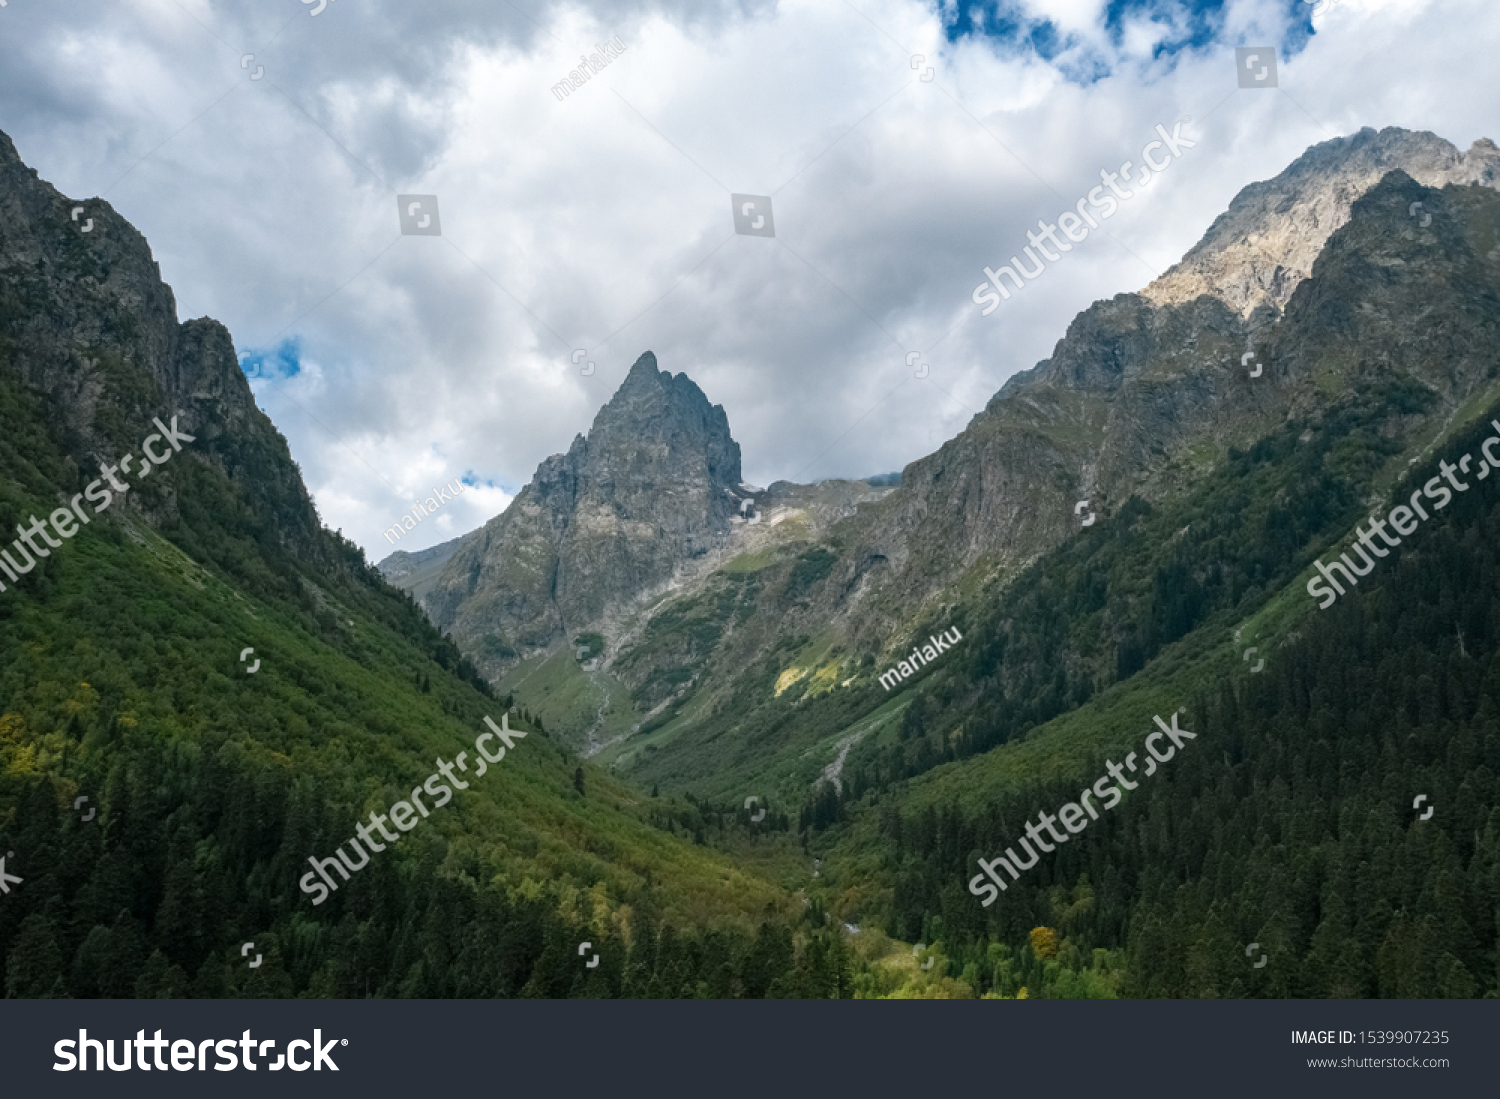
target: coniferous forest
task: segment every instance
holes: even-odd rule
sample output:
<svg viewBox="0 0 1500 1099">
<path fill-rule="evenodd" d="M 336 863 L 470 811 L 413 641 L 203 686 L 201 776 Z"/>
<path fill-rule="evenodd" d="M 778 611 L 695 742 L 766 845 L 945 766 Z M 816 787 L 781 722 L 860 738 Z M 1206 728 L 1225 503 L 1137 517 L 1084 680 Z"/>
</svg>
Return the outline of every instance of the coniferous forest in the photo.
<svg viewBox="0 0 1500 1099">
<path fill-rule="evenodd" d="M 1120 975 L 1118 990 L 1126 996 L 1466 997 L 1496 995 L 1500 896 L 1500 498 L 1492 482 L 1471 485 L 1421 537 L 1323 613 L 1313 613 L 1279 643 L 1259 676 L 1239 670 L 1188 702 L 1184 724 L 1199 736 L 1104 819 L 1086 845 L 1061 845 L 985 911 L 958 884 L 979 857 L 999 854 L 1037 810 L 1075 799 L 1074 781 L 1042 782 L 973 810 L 942 803 L 905 815 L 895 806 L 880 813 L 880 835 L 893 885 L 895 932 L 910 937 L 940 926 L 950 957 L 965 959 L 980 985 L 1014 994 L 1012 968 L 996 963 L 993 943 L 1019 943 L 1037 926 L 1054 924 L 1067 935 L 1067 950 L 1033 977 L 1070 984 L 1103 965 Z M 1487 422 L 1452 439 L 1452 452 L 1475 451 L 1494 430 Z M 1270 960 L 1260 969 L 1247 966 L 1244 945 L 1258 941 Z"/>
</svg>

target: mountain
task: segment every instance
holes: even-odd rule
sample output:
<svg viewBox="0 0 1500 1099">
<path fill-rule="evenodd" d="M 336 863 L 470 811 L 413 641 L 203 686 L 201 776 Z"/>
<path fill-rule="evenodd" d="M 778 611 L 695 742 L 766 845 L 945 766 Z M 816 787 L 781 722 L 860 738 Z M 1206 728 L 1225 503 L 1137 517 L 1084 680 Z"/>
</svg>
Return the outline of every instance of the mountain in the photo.
<svg viewBox="0 0 1500 1099">
<path fill-rule="evenodd" d="M 862 482 L 832 482 L 813 490 L 779 483 L 762 490 L 741 481 L 740 446 L 732 439 L 726 414 L 684 375 L 661 371 L 649 350 L 639 358 L 612 399 L 600 410 L 587 436 L 577 436 L 568 452 L 547 459 L 508 509 L 481 529 L 441 548 L 443 560 L 420 563 L 392 555 L 382 567 L 390 579 L 419 597 L 431 620 L 454 637 L 487 674 L 502 674 L 521 658 L 573 648 L 576 635 L 598 633 L 613 645 L 641 605 L 692 582 L 737 555 L 782 538 L 786 531 L 767 534 L 794 516 L 797 529 L 820 529 L 852 512 L 859 503 L 880 498 L 885 489 Z"/>
<path fill-rule="evenodd" d="M 462 541 L 461 537 L 423 550 L 412 552 L 399 550 L 395 551 L 377 563 L 377 567 L 387 581 L 409 592 L 420 603 L 440 575 L 442 567 L 452 556 Z"/>
<path fill-rule="evenodd" d="M 529 699 L 567 740 L 647 781 L 727 795 L 750 782 L 806 790 L 840 759 L 858 730 L 789 719 L 780 701 L 867 687 L 919 637 L 944 628 L 979 591 L 997 591 L 1089 522 L 1108 522 L 1132 497 L 1156 504 L 1183 496 L 1238 448 L 1326 401 L 1326 387 L 1365 368 L 1358 357 L 1401 361 L 1436 397 L 1432 411 L 1392 428 L 1408 438 L 1466 405 L 1486 376 L 1480 344 L 1466 341 L 1458 360 L 1433 359 L 1432 339 L 1488 332 L 1481 302 L 1461 317 L 1443 314 L 1462 297 L 1422 306 L 1351 343 L 1347 311 L 1355 300 L 1377 320 L 1381 242 L 1350 223 L 1359 204 L 1387 180 L 1391 208 L 1374 220 L 1403 240 L 1455 230 L 1423 226 L 1421 217 L 1473 186 L 1493 192 L 1500 152 L 1485 139 L 1463 154 L 1436 135 L 1387 128 L 1316 145 L 1274 179 L 1247 187 L 1176 267 L 1141 292 L 1095 303 L 1076 318 L 1047 360 L 1009 380 L 961 434 L 901 472 L 899 488 L 877 493 L 868 486 L 821 510 L 797 506 L 819 487 L 771 486 L 786 507 L 779 525 L 761 527 L 753 552 L 669 550 L 649 580 L 615 556 L 592 555 L 587 570 L 612 593 L 607 612 L 576 600 L 565 618 L 547 610 L 546 627 L 521 635 L 510 625 L 486 632 L 480 624 L 510 606 L 539 607 L 556 553 L 549 547 L 521 584 L 509 587 L 499 570 L 505 554 L 484 555 L 477 538 L 445 567 L 445 601 L 426 598 L 435 621 L 453 628 L 466 653 L 510 689 L 524 683 Z M 634 487 L 632 501 L 607 505 L 632 518 L 651 489 Z M 478 587 L 471 578 L 481 557 L 495 582 Z M 486 531 L 529 520 L 514 507 Z M 713 491 L 698 473 L 697 499 Z M 575 641 L 598 635 L 598 651 Z M 744 764 L 726 767 L 726 751 Z"/>
<path fill-rule="evenodd" d="M 562 642 L 569 631 L 593 623 L 643 591 L 670 581 L 679 563 L 700 556 L 725 537 L 742 498 L 739 446 L 730 437 L 727 417 L 685 376 L 661 372 L 649 351 L 640 357 L 611 401 L 598 414 L 587 438 L 578 436 L 567 453 L 547 459 L 505 513 L 459 543 L 424 601 L 431 617 L 487 665 Z"/>
<path fill-rule="evenodd" d="M 847 960 L 835 941 L 798 960 L 792 945 L 802 906 L 753 864 L 707 845 L 725 832 L 725 816 L 671 797 L 651 798 L 581 760 L 547 733 L 544 720 L 494 689 L 404 594 L 389 586 L 353 545 L 322 526 L 284 439 L 256 406 L 225 327 L 207 318 L 182 322 L 145 240 L 106 202 L 66 198 L 24 166 L 8 136 L 0 135 L 0 525 L 21 534 L 0 556 L 0 985 L 10 997 L 760 995 L 836 986 Z M 760 835 L 762 853 L 788 846 L 774 821 Z M 722 445 L 704 452 L 731 475 L 738 453 Z M 797 943 L 827 938 L 821 929 L 800 928 Z M 578 956 L 585 939 L 599 955 L 590 968 Z M 250 943 L 264 962 L 250 969 L 243 956 Z"/>
</svg>

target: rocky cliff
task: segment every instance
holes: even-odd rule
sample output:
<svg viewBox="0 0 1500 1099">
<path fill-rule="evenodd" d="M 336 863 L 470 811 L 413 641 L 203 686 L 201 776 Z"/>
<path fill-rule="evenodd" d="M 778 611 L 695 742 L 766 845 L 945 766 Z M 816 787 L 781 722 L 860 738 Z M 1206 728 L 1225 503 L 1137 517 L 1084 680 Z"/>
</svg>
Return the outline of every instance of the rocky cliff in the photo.
<svg viewBox="0 0 1500 1099">
<path fill-rule="evenodd" d="M 1300 282 L 1307 278 L 1328 237 L 1348 220 L 1352 204 L 1389 172 L 1398 168 L 1426 187 L 1476 183 L 1492 187 L 1500 180 L 1500 151 L 1491 140 L 1482 137 L 1465 154 L 1435 134 L 1390 127 L 1378 131 L 1367 127 L 1357 133 L 1315 145 L 1274 179 L 1246 186 L 1182 261 L 1142 291 L 1142 296 L 1159 305 L 1184 303 L 1204 294 L 1215 296 L 1245 317 L 1261 306 L 1282 309 Z"/>
<path fill-rule="evenodd" d="M 659 371 L 654 355 L 646 351 L 634 365 L 617 393 L 599 412 L 587 436 L 577 436 L 567 453 L 549 457 L 503 515 L 463 539 L 423 600 L 433 620 L 492 671 L 529 651 L 551 647 L 615 609 L 670 580 L 680 565 L 722 544 L 748 490 L 741 487 L 740 449 L 731 436 L 724 408 L 712 404 L 686 375 Z"/>
<path fill-rule="evenodd" d="M 317 514 L 283 437 L 257 408 L 225 327 L 209 318 L 178 322 L 175 300 L 143 236 L 105 201 L 66 198 L 22 162 L 10 138 L 0 133 L 0 359 L 49 402 L 51 429 L 78 469 L 94 471 L 136 446 L 150 430 L 152 417 L 181 413 L 180 425 L 196 439 L 187 452 L 191 460 L 211 463 L 227 474 L 251 510 L 288 552 L 305 560 L 329 559 Z M 122 504 L 158 524 L 175 518 L 177 498 L 131 494 Z M 91 471 L 78 485 L 58 487 L 73 494 L 95 474 Z"/>
</svg>

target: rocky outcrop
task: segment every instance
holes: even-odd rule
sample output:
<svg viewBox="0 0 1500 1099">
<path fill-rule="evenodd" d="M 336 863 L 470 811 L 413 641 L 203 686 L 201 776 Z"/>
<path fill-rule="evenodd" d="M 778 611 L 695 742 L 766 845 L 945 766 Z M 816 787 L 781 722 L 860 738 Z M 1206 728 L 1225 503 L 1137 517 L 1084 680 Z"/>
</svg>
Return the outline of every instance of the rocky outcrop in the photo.
<svg viewBox="0 0 1500 1099">
<path fill-rule="evenodd" d="M 1299 284 L 1310 275 L 1313 264 L 1331 235 L 1348 221 L 1351 205 L 1389 172 L 1398 168 L 1426 187 L 1476 183 L 1493 187 L 1500 181 L 1500 149 L 1488 138 L 1477 140 L 1465 154 L 1435 134 L 1390 127 L 1377 131 L 1367 127 L 1355 134 L 1314 145 L 1274 179 L 1245 187 L 1182 261 L 1142 291 L 1142 296 L 1158 305 L 1179 304 L 1210 293 L 1246 317 L 1261 306 L 1284 307 Z"/>
<path fill-rule="evenodd" d="M 725 540 L 747 490 L 741 488 L 740 449 L 731 437 L 724 408 L 712 404 L 686 375 L 662 372 L 649 351 L 635 363 L 621 387 L 598 414 L 587 437 L 578 436 L 568 452 L 544 460 L 532 480 L 503 514 L 463 540 L 423 603 L 431 617 L 492 673 L 528 651 L 551 648 L 568 635 L 669 581 L 682 563 L 704 554 Z"/>
<path fill-rule="evenodd" d="M 51 430 L 82 473 L 80 484 L 56 486 L 70 494 L 150 432 L 152 417 L 179 414 L 182 429 L 196 438 L 185 453 L 221 468 L 287 551 L 307 560 L 331 560 L 318 517 L 283 437 L 256 406 L 226 328 L 209 318 L 178 322 L 175 299 L 141 234 L 102 199 L 68 199 L 24 165 L 9 137 L 0 133 L 0 364 L 49 400 Z M 150 504 L 134 493 L 121 503 L 157 523 L 168 520 L 176 502 L 169 496 Z"/>
</svg>

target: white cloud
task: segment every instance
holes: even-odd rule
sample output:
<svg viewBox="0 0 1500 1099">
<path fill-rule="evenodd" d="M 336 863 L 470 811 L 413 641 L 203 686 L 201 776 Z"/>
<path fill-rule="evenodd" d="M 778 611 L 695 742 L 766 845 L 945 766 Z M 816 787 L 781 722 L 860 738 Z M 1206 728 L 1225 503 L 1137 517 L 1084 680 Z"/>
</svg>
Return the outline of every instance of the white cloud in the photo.
<svg viewBox="0 0 1500 1099">
<path fill-rule="evenodd" d="M 0 54 L 1 123 L 31 165 L 70 195 L 104 195 L 147 236 L 186 317 L 207 314 L 226 322 L 242 349 L 298 338 L 304 374 L 256 389 L 259 401 L 289 438 L 325 520 L 381 558 L 389 549 L 379 535 L 422 489 L 471 474 L 481 482 L 402 544 L 419 549 L 483 523 L 588 423 L 644 349 L 726 406 L 751 483 L 897 470 L 958 432 L 1010 375 L 1046 356 L 1073 316 L 1095 299 L 1140 288 L 1182 256 L 1243 185 L 1274 175 L 1312 143 L 1368 125 L 1430 129 L 1462 146 L 1487 133 L 1500 79 L 1488 56 L 1500 13 L 1480 2 L 1343 0 L 1318 16 L 1319 33 L 1282 64 L 1278 91 L 1236 91 L 1232 46 L 1301 39 L 1281 4 L 1252 0 L 1226 5 L 1219 44 L 1152 57 L 1158 44 L 1187 27 L 1186 8 L 1163 4 L 1125 18 L 1117 44 L 1096 0 L 1028 4 L 1078 41 L 1056 64 L 971 38 L 949 45 L 932 6 L 898 0 L 711 8 L 639 4 L 551 9 L 531 20 L 508 6 L 466 3 L 331 5 L 323 14 L 201 1 L 113 10 L 78 25 L 52 10 L 5 9 Z M 1198 146 L 1086 241 L 987 319 L 969 299 L 983 269 L 1019 252 L 1040 217 L 1050 221 L 1184 113 Z M 626 52 L 561 103 L 549 90 L 585 51 L 618 34 Z M 776 239 L 734 235 L 729 192 L 773 195 Z M 443 237 L 400 236 L 395 193 L 439 196 Z M 1068 78 L 1086 58 L 1108 62 L 1107 75 L 1086 84 Z M 267 73 L 255 82 L 239 60 L 252 51 Z M 597 365 L 589 377 L 570 361 L 575 348 Z M 912 350 L 930 367 L 921 380 L 904 361 Z"/>
</svg>

